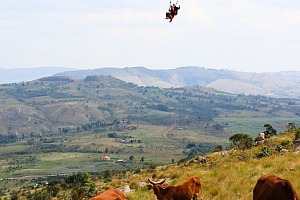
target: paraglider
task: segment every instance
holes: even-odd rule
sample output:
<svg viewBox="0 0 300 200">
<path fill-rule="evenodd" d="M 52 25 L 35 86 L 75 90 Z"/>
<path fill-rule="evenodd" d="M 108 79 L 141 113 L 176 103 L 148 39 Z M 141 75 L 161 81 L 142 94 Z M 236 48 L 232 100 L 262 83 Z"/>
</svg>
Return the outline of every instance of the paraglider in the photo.
<svg viewBox="0 0 300 200">
<path fill-rule="evenodd" d="M 170 11 L 166 12 L 166 19 L 169 19 L 169 22 L 172 22 L 173 18 L 178 14 L 178 10 L 180 9 L 180 5 L 178 6 L 177 7 L 178 2 L 177 0 L 176 4 L 172 4 L 171 0 L 170 2 L 170 5 L 169 10 Z"/>
</svg>

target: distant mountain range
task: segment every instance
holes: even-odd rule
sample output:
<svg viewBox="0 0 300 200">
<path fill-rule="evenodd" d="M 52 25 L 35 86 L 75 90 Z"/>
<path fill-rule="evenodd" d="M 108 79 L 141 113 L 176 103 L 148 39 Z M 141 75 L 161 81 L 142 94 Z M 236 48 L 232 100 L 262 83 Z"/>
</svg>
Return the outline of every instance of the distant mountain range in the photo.
<svg viewBox="0 0 300 200">
<path fill-rule="evenodd" d="M 256 73 L 211 69 L 200 67 L 182 67 L 174 69 L 160 70 L 154 70 L 143 67 L 117 68 L 103 68 L 84 70 L 78 70 L 69 68 L 57 67 L 50 67 L 48 68 L 12 69 L 0 69 L 0 83 L 12 83 L 32 80 L 47 76 L 66 76 L 77 79 L 85 78 L 86 76 L 97 75 L 111 76 L 127 82 L 131 82 L 140 86 L 155 86 L 165 88 L 189 86 L 201 86 L 213 88 L 221 91 L 235 94 L 260 95 L 283 98 L 300 98 L 300 71 L 269 72 L 263 73 Z"/>
<path fill-rule="evenodd" d="M 257 73 L 243 72 L 224 70 L 209 69 L 200 67 L 182 67 L 174 69 L 162 70 L 153 70 L 142 67 L 132 67 L 130 68 L 103 68 L 88 70 L 70 71 L 57 74 L 55 75 L 66 76 L 76 78 L 83 78 L 89 75 L 103 75 L 112 76 L 126 82 L 131 82 L 143 86 L 156 86 L 165 88 L 189 86 L 201 86 L 213 88 L 225 92 L 236 94 L 240 94 L 263 95 L 272 97 L 289 98 L 296 98 L 300 97 L 300 71 L 293 71 L 262 73 Z"/>
<path fill-rule="evenodd" d="M 0 68 L 0 84 L 9 83 L 16 83 L 34 80 L 43 77 L 51 76 L 54 74 L 66 71 L 75 70 L 77 70 L 73 68 L 57 67 L 43 67 L 39 68 L 22 68 L 6 69 Z"/>
</svg>

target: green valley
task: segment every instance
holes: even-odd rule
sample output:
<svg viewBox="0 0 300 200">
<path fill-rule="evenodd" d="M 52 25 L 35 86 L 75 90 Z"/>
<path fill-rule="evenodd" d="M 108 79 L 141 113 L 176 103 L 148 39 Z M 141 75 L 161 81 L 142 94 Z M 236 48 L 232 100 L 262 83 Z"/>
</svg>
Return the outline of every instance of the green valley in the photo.
<svg viewBox="0 0 300 200">
<path fill-rule="evenodd" d="M 192 87 L 174 88 L 143 87 L 131 83 L 127 83 L 109 76 L 89 76 L 84 79 L 76 80 L 66 77 L 46 77 L 34 81 L 10 84 L 4 84 L 0 86 L 0 145 L 1 178 L 11 178 L 31 176 L 44 176 L 58 174 L 67 174 L 79 171 L 85 172 L 100 173 L 106 170 L 138 170 L 159 165 L 173 163 L 185 158 L 213 151 L 217 146 L 221 146 L 225 149 L 229 144 L 228 138 L 235 133 L 246 133 L 254 137 L 265 130 L 264 125 L 271 124 L 279 133 L 284 130 L 289 123 L 299 124 L 300 100 L 296 99 L 278 99 L 261 96 L 243 95 L 236 95 L 220 92 L 213 89 L 196 86 Z M 109 156 L 110 160 L 101 160 L 105 156 Z"/>
</svg>

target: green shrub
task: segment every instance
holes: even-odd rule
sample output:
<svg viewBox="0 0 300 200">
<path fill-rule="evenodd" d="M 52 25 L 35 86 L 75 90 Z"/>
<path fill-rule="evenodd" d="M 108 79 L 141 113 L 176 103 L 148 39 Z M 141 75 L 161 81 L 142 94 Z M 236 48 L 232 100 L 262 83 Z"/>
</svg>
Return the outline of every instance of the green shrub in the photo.
<svg viewBox="0 0 300 200">
<path fill-rule="evenodd" d="M 268 147 L 263 147 L 261 151 L 257 153 L 256 152 L 256 157 L 259 158 L 266 157 L 270 155 L 271 153 L 271 149 Z"/>
</svg>

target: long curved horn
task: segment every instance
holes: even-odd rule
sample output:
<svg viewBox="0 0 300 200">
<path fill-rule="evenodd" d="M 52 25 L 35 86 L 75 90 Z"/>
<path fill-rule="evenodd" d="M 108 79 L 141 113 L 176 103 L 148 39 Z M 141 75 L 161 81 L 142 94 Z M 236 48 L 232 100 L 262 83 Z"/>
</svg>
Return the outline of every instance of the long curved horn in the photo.
<svg viewBox="0 0 300 200">
<path fill-rule="evenodd" d="M 155 184 L 149 177 L 148 179 L 149 183 L 151 183 L 152 185 L 156 185 Z"/>
<path fill-rule="evenodd" d="M 153 185 L 158 184 L 162 184 L 167 180 L 165 179 L 159 182 L 155 182 L 149 178 L 148 177 L 148 181 Z"/>
</svg>

